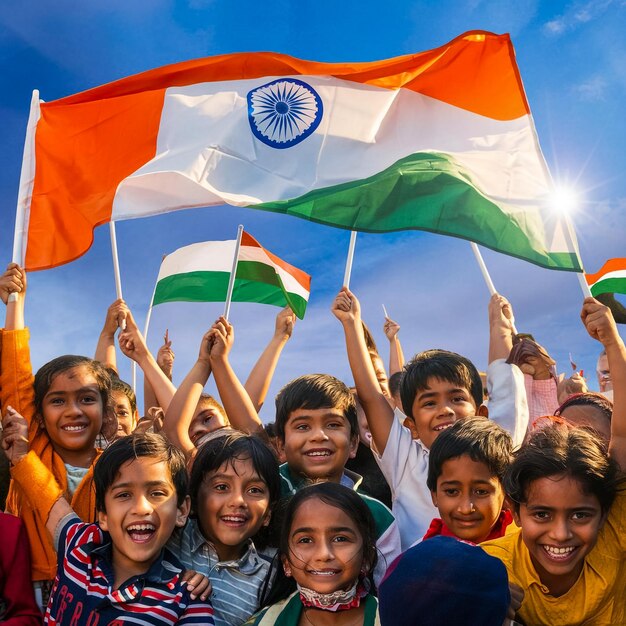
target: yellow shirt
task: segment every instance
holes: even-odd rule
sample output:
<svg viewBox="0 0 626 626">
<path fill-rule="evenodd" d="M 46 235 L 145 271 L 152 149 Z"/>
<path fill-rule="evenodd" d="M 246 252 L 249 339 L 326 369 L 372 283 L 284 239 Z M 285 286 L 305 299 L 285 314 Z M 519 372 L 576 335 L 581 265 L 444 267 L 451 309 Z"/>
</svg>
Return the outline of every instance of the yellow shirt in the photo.
<svg viewBox="0 0 626 626">
<path fill-rule="evenodd" d="M 617 495 L 605 523 L 599 532 L 596 545 L 586 557 L 579 578 L 567 593 L 559 597 L 553 597 L 541 582 L 519 531 L 501 538 L 481 544 L 485 551 L 501 560 L 506 566 L 510 581 L 520 586 L 525 592 L 524 600 L 516 618 L 528 626 L 564 626 L 587 625 L 597 626 L 626 624 L 626 567 L 624 560 L 626 553 L 626 479 L 619 484 Z"/>
</svg>

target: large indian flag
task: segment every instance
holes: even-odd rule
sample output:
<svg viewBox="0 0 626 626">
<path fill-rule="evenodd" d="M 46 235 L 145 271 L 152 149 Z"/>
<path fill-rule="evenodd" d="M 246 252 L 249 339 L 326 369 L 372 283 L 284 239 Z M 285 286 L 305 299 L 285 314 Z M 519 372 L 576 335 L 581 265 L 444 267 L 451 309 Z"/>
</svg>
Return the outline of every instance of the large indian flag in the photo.
<svg viewBox="0 0 626 626">
<path fill-rule="evenodd" d="M 67 262 L 83 254 L 93 242 L 93 227 L 108 221 L 142 217 L 189 207 L 229 204 L 290 215 L 346 229 L 373 232 L 419 229 L 460 237 L 549 268 L 581 271 L 573 241 L 569 245 L 560 217 L 548 209 L 551 180 L 539 147 L 509 36 L 470 31 L 438 49 L 377 62 L 329 64 L 305 61 L 274 53 L 238 54 L 208 58 L 163 67 L 48 103 L 33 103 L 24 161 L 18 212 L 27 268 L 41 269 Z"/>
<path fill-rule="evenodd" d="M 593 274 L 585 274 L 585 278 L 592 294 L 594 297 L 606 293 L 617 293 L 626 294 L 626 258 L 615 258 L 607 261 L 597 273 Z"/>
<path fill-rule="evenodd" d="M 178 249 L 164 258 L 159 272 L 152 304 L 180 301 L 201 302 L 225 302 L 236 249 L 236 240 L 197 243 Z M 301 270 L 287 263 L 261 246 L 249 233 L 243 232 L 238 257 L 232 301 L 241 302 L 251 302 L 290 307 L 299 318 L 303 318 L 309 297 L 311 277 Z"/>
</svg>

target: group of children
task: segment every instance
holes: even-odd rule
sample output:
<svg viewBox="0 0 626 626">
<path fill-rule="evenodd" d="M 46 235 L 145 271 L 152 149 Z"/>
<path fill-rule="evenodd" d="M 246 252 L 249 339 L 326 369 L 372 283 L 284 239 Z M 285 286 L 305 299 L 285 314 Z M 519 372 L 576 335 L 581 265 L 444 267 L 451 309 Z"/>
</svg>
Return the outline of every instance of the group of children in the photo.
<svg viewBox="0 0 626 626">
<path fill-rule="evenodd" d="M 489 303 L 490 340 L 486 403 L 480 374 L 468 358 L 443 350 L 427 350 L 404 364 L 394 321 L 384 326 L 392 348 L 389 385 L 377 349 L 361 319 L 359 299 L 343 287 L 331 308 L 343 328 L 355 389 L 327 374 L 304 375 L 286 384 L 277 395 L 275 423 L 268 429 L 257 416 L 279 357 L 293 329 L 293 314 L 287 310 L 278 315 L 275 333 L 245 384 L 240 383 L 228 360 L 234 340 L 234 327 L 222 316 L 202 338 L 197 361 L 177 389 L 172 382 L 173 354 L 168 336 L 154 359 L 123 301 L 110 306 L 94 359 L 66 354 L 46 364 L 32 377 L 25 316 L 26 273 L 12 263 L 0 280 L 0 295 L 7 306 L 0 346 L 0 399 L 3 419 L 2 446 L 10 463 L 11 483 L 0 533 L 16 539 L 0 548 L 0 623 L 102 626 L 106 624 L 330 625 L 477 624 L 626 624 L 625 512 L 626 422 L 626 350 L 608 309 L 590 297 L 584 301 L 581 318 L 589 334 L 603 345 L 614 382 L 614 404 L 599 416 L 591 394 L 566 394 L 559 415 L 528 419 L 533 390 L 525 376 L 543 376 L 549 357 L 530 343 L 516 350 L 510 303 L 497 294 Z M 119 326 L 119 348 L 144 370 L 146 415 L 139 419 L 133 390 L 117 377 L 114 338 Z M 221 404 L 202 390 L 213 374 Z M 376 498 L 381 481 L 388 490 L 391 509 Z M 581 382 L 572 376 L 570 392 Z"/>
</svg>

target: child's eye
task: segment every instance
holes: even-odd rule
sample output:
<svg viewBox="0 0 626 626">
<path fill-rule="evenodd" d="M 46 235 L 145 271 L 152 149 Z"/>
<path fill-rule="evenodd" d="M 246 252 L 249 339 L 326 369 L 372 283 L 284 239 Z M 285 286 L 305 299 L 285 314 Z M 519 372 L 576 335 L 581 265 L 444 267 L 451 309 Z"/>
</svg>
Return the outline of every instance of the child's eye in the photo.
<svg viewBox="0 0 626 626">
<path fill-rule="evenodd" d="M 248 491 L 253 495 L 263 495 L 265 494 L 265 490 L 263 487 L 257 486 L 251 486 Z"/>
<path fill-rule="evenodd" d="M 151 496 L 154 497 L 160 498 L 161 497 L 167 497 L 168 494 L 164 491 L 160 490 L 155 491 L 151 492 Z"/>
<path fill-rule="evenodd" d="M 488 496 L 492 493 L 489 490 L 485 489 L 475 489 L 474 492 L 477 496 L 482 497 Z"/>
<path fill-rule="evenodd" d="M 89 404 L 95 403 L 97 401 L 95 396 L 84 396 L 82 400 L 84 403 Z"/>
<path fill-rule="evenodd" d="M 453 401 L 458 403 L 461 402 L 465 402 L 466 400 L 465 396 L 457 396 L 453 398 Z"/>
<path fill-rule="evenodd" d="M 60 405 L 64 402 L 62 398 L 52 398 L 49 402 L 50 404 L 54 406 L 56 405 Z"/>
<path fill-rule="evenodd" d="M 449 497 L 453 497 L 458 495 L 460 490 L 452 488 L 448 488 L 443 490 L 445 495 L 446 495 Z"/>
<path fill-rule="evenodd" d="M 585 511 L 577 511 L 572 514 L 572 519 L 575 521 L 586 521 L 592 517 L 592 516 L 589 512 Z"/>
<path fill-rule="evenodd" d="M 304 431 L 308 429 L 308 426 L 305 424 L 300 424 L 295 427 L 295 430 Z"/>
<path fill-rule="evenodd" d="M 212 487 L 216 490 L 219 491 L 225 491 L 228 489 L 228 485 L 224 484 L 225 483 L 219 483 L 221 484 L 216 484 Z"/>
<path fill-rule="evenodd" d="M 114 495 L 115 500 L 116 499 L 124 499 L 129 497 L 131 493 L 127 492 L 119 492 Z"/>
<path fill-rule="evenodd" d="M 541 521 L 545 521 L 549 519 L 551 514 L 547 511 L 537 511 L 533 513 L 533 518 L 534 516 L 536 520 Z"/>
<path fill-rule="evenodd" d="M 340 543 L 349 542 L 351 541 L 350 538 L 344 535 L 338 535 L 333 538 L 333 542 Z"/>
<path fill-rule="evenodd" d="M 337 428 L 341 428 L 342 426 L 342 424 L 338 422 L 332 422 L 326 425 L 328 426 L 326 427 L 335 429 Z"/>
<path fill-rule="evenodd" d="M 309 537 L 305 537 L 300 537 L 296 542 L 296 543 L 301 544 L 308 544 L 312 543 L 312 539 Z"/>
</svg>

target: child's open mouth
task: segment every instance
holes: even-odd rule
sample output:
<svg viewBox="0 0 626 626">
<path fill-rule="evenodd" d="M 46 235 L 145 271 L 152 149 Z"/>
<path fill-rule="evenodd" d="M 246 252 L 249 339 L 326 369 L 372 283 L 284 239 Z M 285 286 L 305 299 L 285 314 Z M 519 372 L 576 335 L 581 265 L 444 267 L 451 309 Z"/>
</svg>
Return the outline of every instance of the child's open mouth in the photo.
<svg viewBox="0 0 626 626">
<path fill-rule="evenodd" d="M 136 524 L 129 526 L 126 530 L 130 537 L 133 542 L 137 543 L 145 543 L 149 541 L 153 536 L 156 531 L 156 527 L 152 524 L 148 523 L 142 524 Z"/>
<path fill-rule="evenodd" d="M 221 521 L 227 525 L 232 527 L 236 527 L 243 526 L 247 521 L 246 517 L 242 515 L 230 515 L 226 516 L 222 516 Z"/>
<path fill-rule="evenodd" d="M 89 426 L 86 424 L 70 424 L 62 426 L 62 430 L 66 432 L 77 432 L 84 431 Z"/>
<path fill-rule="evenodd" d="M 557 546 L 542 545 L 542 548 L 547 557 L 552 561 L 559 562 L 563 562 L 569 560 L 577 552 L 578 546 L 557 547 Z"/>
<path fill-rule="evenodd" d="M 309 570 L 309 574 L 316 576 L 334 576 L 340 573 L 340 570 L 334 569 L 325 569 L 321 570 Z"/>
<path fill-rule="evenodd" d="M 310 458 L 323 458 L 331 456 L 332 452 L 330 450 L 326 449 L 313 449 L 315 450 L 310 450 L 305 453 L 306 456 Z"/>
</svg>

